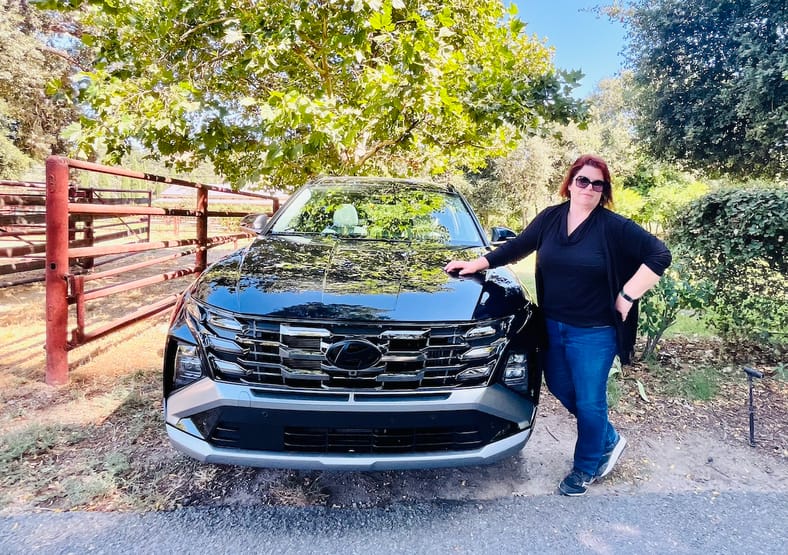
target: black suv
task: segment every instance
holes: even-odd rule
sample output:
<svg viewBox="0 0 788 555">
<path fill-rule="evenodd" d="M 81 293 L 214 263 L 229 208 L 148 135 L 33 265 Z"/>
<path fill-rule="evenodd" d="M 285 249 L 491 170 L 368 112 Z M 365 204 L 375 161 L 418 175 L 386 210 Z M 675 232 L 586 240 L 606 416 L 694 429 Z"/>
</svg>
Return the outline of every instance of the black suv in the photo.
<svg viewBox="0 0 788 555">
<path fill-rule="evenodd" d="M 184 293 L 174 313 L 166 344 L 164 366 L 164 409 L 168 434 L 174 447 L 202 461 L 269 467 L 366 470 L 439 467 L 487 463 L 518 452 L 531 434 L 541 384 L 533 301 L 510 269 L 502 268 L 463 278 L 442 271 L 449 259 L 477 257 L 491 247 L 466 200 L 450 187 L 410 180 L 359 177 L 321 179 L 304 186 L 269 220 L 264 222 L 252 244 L 211 265 Z"/>
</svg>

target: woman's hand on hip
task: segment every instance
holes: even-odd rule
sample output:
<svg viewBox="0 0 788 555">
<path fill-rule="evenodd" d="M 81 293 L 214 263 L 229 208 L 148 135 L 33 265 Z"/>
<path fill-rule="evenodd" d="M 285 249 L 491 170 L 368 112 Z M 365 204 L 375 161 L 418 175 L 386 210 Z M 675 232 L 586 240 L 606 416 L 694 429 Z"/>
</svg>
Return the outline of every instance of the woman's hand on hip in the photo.
<svg viewBox="0 0 788 555">
<path fill-rule="evenodd" d="M 619 294 L 616 297 L 615 307 L 617 311 L 621 316 L 622 321 L 625 321 L 634 303 L 631 302 L 625 299 Z"/>
</svg>

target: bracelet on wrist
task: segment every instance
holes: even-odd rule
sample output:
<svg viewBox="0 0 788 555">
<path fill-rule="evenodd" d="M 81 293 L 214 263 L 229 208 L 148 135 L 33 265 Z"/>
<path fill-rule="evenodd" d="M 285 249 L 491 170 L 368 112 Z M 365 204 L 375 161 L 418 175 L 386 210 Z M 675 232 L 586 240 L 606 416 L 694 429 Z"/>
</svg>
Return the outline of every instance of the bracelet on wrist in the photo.
<svg viewBox="0 0 788 555">
<path fill-rule="evenodd" d="M 619 295 L 627 301 L 631 303 L 633 303 L 638 299 L 635 299 L 626 294 L 623 289 L 622 289 L 619 294 Z"/>
</svg>

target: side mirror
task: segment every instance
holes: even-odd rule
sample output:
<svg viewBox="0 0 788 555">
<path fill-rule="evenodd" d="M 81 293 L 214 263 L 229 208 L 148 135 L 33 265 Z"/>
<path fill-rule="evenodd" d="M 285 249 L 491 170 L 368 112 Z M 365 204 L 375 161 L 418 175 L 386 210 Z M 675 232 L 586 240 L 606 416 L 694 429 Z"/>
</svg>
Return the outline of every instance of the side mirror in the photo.
<svg viewBox="0 0 788 555">
<path fill-rule="evenodd" d="M 255 234 L 260 234 L 268 219 L 268 214 L 250 214 L 241 218 L 239 225 L 241 229 L 251 232 Z"/>
<path fill-rule="evenodd" d="M 491 227 L 491 242 L 494 244 L 499 244 L 509 240 L 510 239 L 516 237 L 517 234 L 512 230 L 508 228 L 502 227 Z"/>
</svg>

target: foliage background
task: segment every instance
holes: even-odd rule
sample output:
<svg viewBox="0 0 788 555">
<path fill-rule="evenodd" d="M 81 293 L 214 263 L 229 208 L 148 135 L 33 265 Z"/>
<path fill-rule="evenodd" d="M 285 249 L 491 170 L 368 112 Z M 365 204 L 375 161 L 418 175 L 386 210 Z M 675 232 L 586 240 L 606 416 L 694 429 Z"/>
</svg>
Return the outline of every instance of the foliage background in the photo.
<svg viewBox="0 0 788 555">
<path fill-rule="evenodd" d="M 786 178 L 788 158 L 788 5 L 782 0 L 637 0 L 628 3 L 629 11 L 623 14 L 630 29 L 628 51 L 637 86 L 638 133 L 646 149 L 655 157 L 719 175 L 731 175 L 744 179 L 755 176 Z"/>
<path fill-rule="evenodd" d="M 672 243 L 675 266 L 643 303 L 643 332 L 653 346 L 677 318 L 698 316 L 731 341 L 737 337 L 784 343 L 785 267 L 772 261 L 786 249 L 781 241 L 769 259 L 753 255 L 753 245 L 764 245 L 786 225 L 784 205 L 763 200 L 768 190 L 783 198 L 788 147 L 788 7 L 780 0 L 630 0 L 598 8 L 601 13 L 621 19 L 627 27 L 627 69 L 615 78 L 601 81 L 591 96 L 580 101 L 570 94 L 580 74 L 553 67 L 550 49 L 538 38 L 526 35 L 527 12 L 521 18 L 498 1 L 312 0 L 267 2 L 198 0 L 188 2 L 49 0 L 33 3 L 7 0 L 0 16 L 0 179 L 19 178 L 50 154 L 67 154 L 167 175 L 174 171 L 198 181 L 290 190 L 314 175 L 337 173 L 424 175 L 456 184 L 472 202 L 485 226 L 524 227 L 538 210 L 558 200 L 554 194 L 568 164 L 580 154 L 593 151 L 607 160 L 614 174 L 614 208 Z M 733 222 L 744 221 L 744 206 L 755 232 L 742 241 Z M 698 217 L 717 205 L 726 207 L 722 218 Z"/>
<path fill-rule="evenodd" d="M 556 71 L 544 44 L 523 34 L 524 24 L 498 0 L 436 2 L 428 0 L 269 1 L 265 2 L 195 0 L 190 3 L 146 0 L 113 3 L 51 2 L 44 5 L 74 10 L 84 28 L 82 43 L 94 53 L 93 67 L 78 76 L 78 101 L 90 108 L 68 134 L 80 156 L 92 156 L 104 148 L 108 160 L 118 163 L 137 143 L 183 172 L 206 160 L 235 187 L 249 182 L 289 190 L 318 174 L 359 174 L 434 175 L 461 168 L 480 168 L 487 159 L 506 154 L 520 134 L 534 134 L 548 121 L 566 122 L 583 119 L 586 105 L 568 95 L 580 74 Z"/>
</svg>

